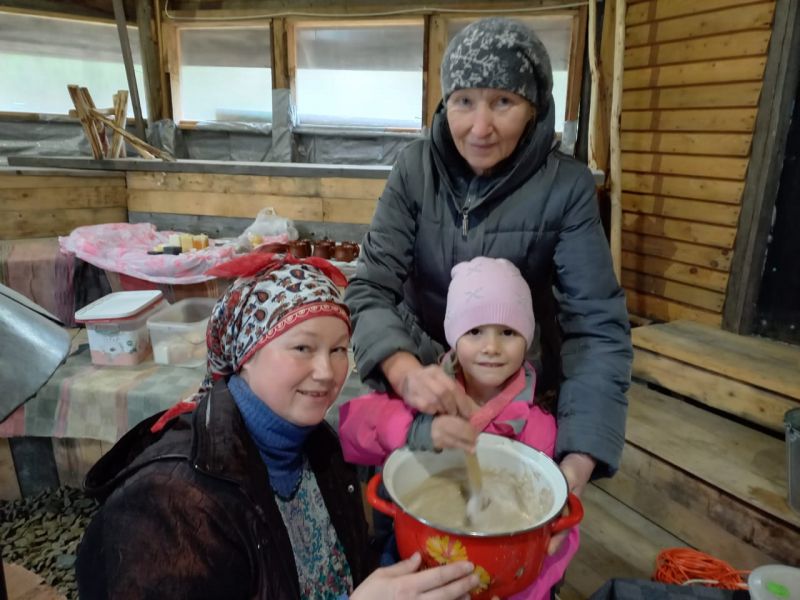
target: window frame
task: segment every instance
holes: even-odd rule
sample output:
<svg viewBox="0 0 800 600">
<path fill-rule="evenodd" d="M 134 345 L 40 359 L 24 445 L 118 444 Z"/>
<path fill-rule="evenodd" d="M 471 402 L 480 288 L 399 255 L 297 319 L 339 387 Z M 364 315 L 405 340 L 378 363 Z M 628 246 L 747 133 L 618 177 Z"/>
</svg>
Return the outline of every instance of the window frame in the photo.
<svg viewBox="0 0 800 600">
<path fill-rule="evenodd" d="M 7 6 L 0 6 L 0 13 L 15 15 L 64 20 L 82 23 L 91 23 L 117 27 L 115 21 L 98 17 L 65 13 L 57 13 L 50 11 L 42 11 L 27 9 L 23 9 Z M 74 108 L 64 113 L 20 111 L 0 111 L 0 120 L 38 122 L 42 121 L 51 122 L 77 122 L 77 114 Z M 135 117 L 126 117 L 126 124 L 135 124 Z M 127 27 L 136 29 L 138 34 L 138 25 L 128 22 Z M 106 101 L 102 100 L 99 108 L 107 108 Z M 137 79 L 137 85 L 144 84 Z M 120 60 L 122 61 L 122 53 L 120 49 Z M 111 106 L 110 99 L 107 107 Z M 99 98 L 92 98 L 97 102 Z"/>
<path fill-rule="evenodd" d="M 234 21 L 222 19 L 195 21 L 162 21 L 162 38 L 164 42 L 164 56 L 163 67 L 169 81 L 172 119 L 180 129 L 196 129 L 199 121 L 183 119 L 181 107 L 181 94 L 180 77 L 181 61 L 180 34 L 182 30 L 213 29 L 265 28 L 269 30 L 270 43 L 270 63 L 272 90 L 276 89 L 275 58 L 275 34 L 272 19 L 266 18 L 255 18 L 251 19 L 238 19 Z M 212 121 L 223 129 L 226 121 Z"/>
<path fill-rule="evenodd" d="M 423 46 L 421 50 L 423 55 L 422 76 L 423 85 L 421 107 L 421 128 L 405 127 L 393 127 L 354 125 L 326 125 L 316 124 L 303 126 L 299 125 L 294 129 L 300 132 L 304 130 L 324 130 L 328 128 L 332 130 L 350 129 L 354 131 L 369 131 L 399 133 L 420 133 L 424 127 L 426 56 L 425 47 L 427 18 L 421 14 L 402 17 L 354 18 L 334 18 L 324 19 L 320 18 L 292 17 L 286 19 L 287 59 L 287 67 L 292 105 L 297 105 L 297 30 L 301 28 L 350 27 L 377 28 L 399 26 L 421 26 L 423 34 Z"/>
</svg>

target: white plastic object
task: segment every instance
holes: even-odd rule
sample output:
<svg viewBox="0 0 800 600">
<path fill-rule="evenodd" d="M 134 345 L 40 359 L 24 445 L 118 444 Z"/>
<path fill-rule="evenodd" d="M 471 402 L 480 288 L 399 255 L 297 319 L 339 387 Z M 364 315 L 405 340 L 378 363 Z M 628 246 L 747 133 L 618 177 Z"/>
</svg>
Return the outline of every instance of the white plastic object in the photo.
<svg viewBox="0 0 800 600">
<path fill-rule="evenodd" d="M 188 298 L 179 301 L 149 318 L 147 324 L 153 349 L 154 361 L 159 364 L 167 364 L 188 367 L 198 367 L 205 363 L 207 354 L 206 335 L 207 323 L 216 300 L 212 298 Z"/>
<path fill-rule="evenodd" d="M 146 324 L 147 319 L 167 305 L 160 290 L 156 290 L 116 292 L 99 299 L 76 312 L 75 321 L 85 323 L 87 329 L 92 362 L 99 365 L 127 366 L 139 363 L 150 354 L 151 348 Z"/>
<path fill-rule="evenodd" d="M 775 564 L 773 565 L 764 565 L 752 570 L 748 577 L 748 584 L 751 600 L 793 600 L 800 599 L 800 568 Z"/>
</svg>

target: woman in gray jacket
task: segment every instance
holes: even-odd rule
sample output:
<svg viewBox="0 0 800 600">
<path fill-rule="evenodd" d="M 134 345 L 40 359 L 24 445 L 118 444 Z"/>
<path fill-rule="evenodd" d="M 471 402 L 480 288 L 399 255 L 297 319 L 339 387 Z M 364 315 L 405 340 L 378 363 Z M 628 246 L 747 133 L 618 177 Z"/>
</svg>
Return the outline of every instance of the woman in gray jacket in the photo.
<svg viewBox="0 0 800 600">
<path fill-rule="evenodd" d="M 614 275 L 608 244 L 600 221 L 592 175 L 586 166 L 556 150 L 551 65 L 543 44 L 530 29 L 515 21 L 491 17 L 471 24 L 450 41 L 441 66 L 443 100 L 434 116 L 430 137 L 410 144 L 398 158 L 377 206 L 354 277 L 344 297 L 353 316 L 355 357 L 362 379 L 379 389 L 393 389 L 411 406 L 425 413 L 445 412 L 469 417 L 473 405 L 435 363 L 446 344 L 443 323 L 451 267 L 476 256 L 503 257 L 513 262 L 522 272 L 532 291 L 537 327 L 534 346 L 540 391 L 556 399 L 558 430 L 556 456 L 573 492 L 580 493 L 591 477 L 610 476 L 618 467 L 623 441 L 632 350 L 624 295 Z"/>
</svg>

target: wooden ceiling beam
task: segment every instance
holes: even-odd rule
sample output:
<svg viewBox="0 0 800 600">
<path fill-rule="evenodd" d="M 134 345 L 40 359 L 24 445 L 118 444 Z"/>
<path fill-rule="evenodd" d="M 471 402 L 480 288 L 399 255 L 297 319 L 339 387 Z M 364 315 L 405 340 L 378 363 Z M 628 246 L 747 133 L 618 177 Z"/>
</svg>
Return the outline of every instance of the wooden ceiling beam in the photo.
<svg viewBox="0 0 800 600">
<path fill-rule="evenodd" d="M 389 6 L 380 0 L 294 0 L 170 0 L 169 8 L 170 12 L 195 11 L 247 11 L 268 13 L 273 12 L 295 11 L 342 14 L 355 13 L 382 12 L 407 9 L 409 10 L 439 8 L 473 10 L 490 10 L 497 7 L 527 9 L 541 7 L 556 9 L 566 4 L 574 4 L 574 0 L 508 0 L 501 3 L 484 0 L 437 0 L 433 3 L 420 0 L 396 0 Z"/>
<path fill-rule="evenodd" d="M 0 0 L 0 10 L 7 9 L 17 12 L 35 13 L 50 16 L 83 17 L 114 22 L 114 12 L 111 0 Z M 124 0 L 126 15 L 136 15 L 136 0 Z M 135 25 L 135 18 L 128 17 L 128 22 Z"/>
</svg>

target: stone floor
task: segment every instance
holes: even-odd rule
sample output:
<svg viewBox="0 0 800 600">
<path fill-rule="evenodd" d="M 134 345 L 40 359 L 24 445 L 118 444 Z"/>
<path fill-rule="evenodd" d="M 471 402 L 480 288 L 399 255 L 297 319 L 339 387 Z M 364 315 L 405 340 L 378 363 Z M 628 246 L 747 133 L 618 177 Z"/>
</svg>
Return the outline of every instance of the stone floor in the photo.
<svg viewBox="0 0 800 600">
<path fill-rule="evenodd" d="M 39 576 L 50 586 L 70 600 L 78 598 L 74 574 L 74 564 L 78 544 L 89 521 L 97 508 L 97 504 L 84 496 L 80 489 L 68 487 L 62 487 L 19 500 L 0 502 L 0 539 L 2 543 L 2 558 L 4 562 L 17 564 Z M 9 598 L 16 597 L 9 588 Z"/>
</svg>

